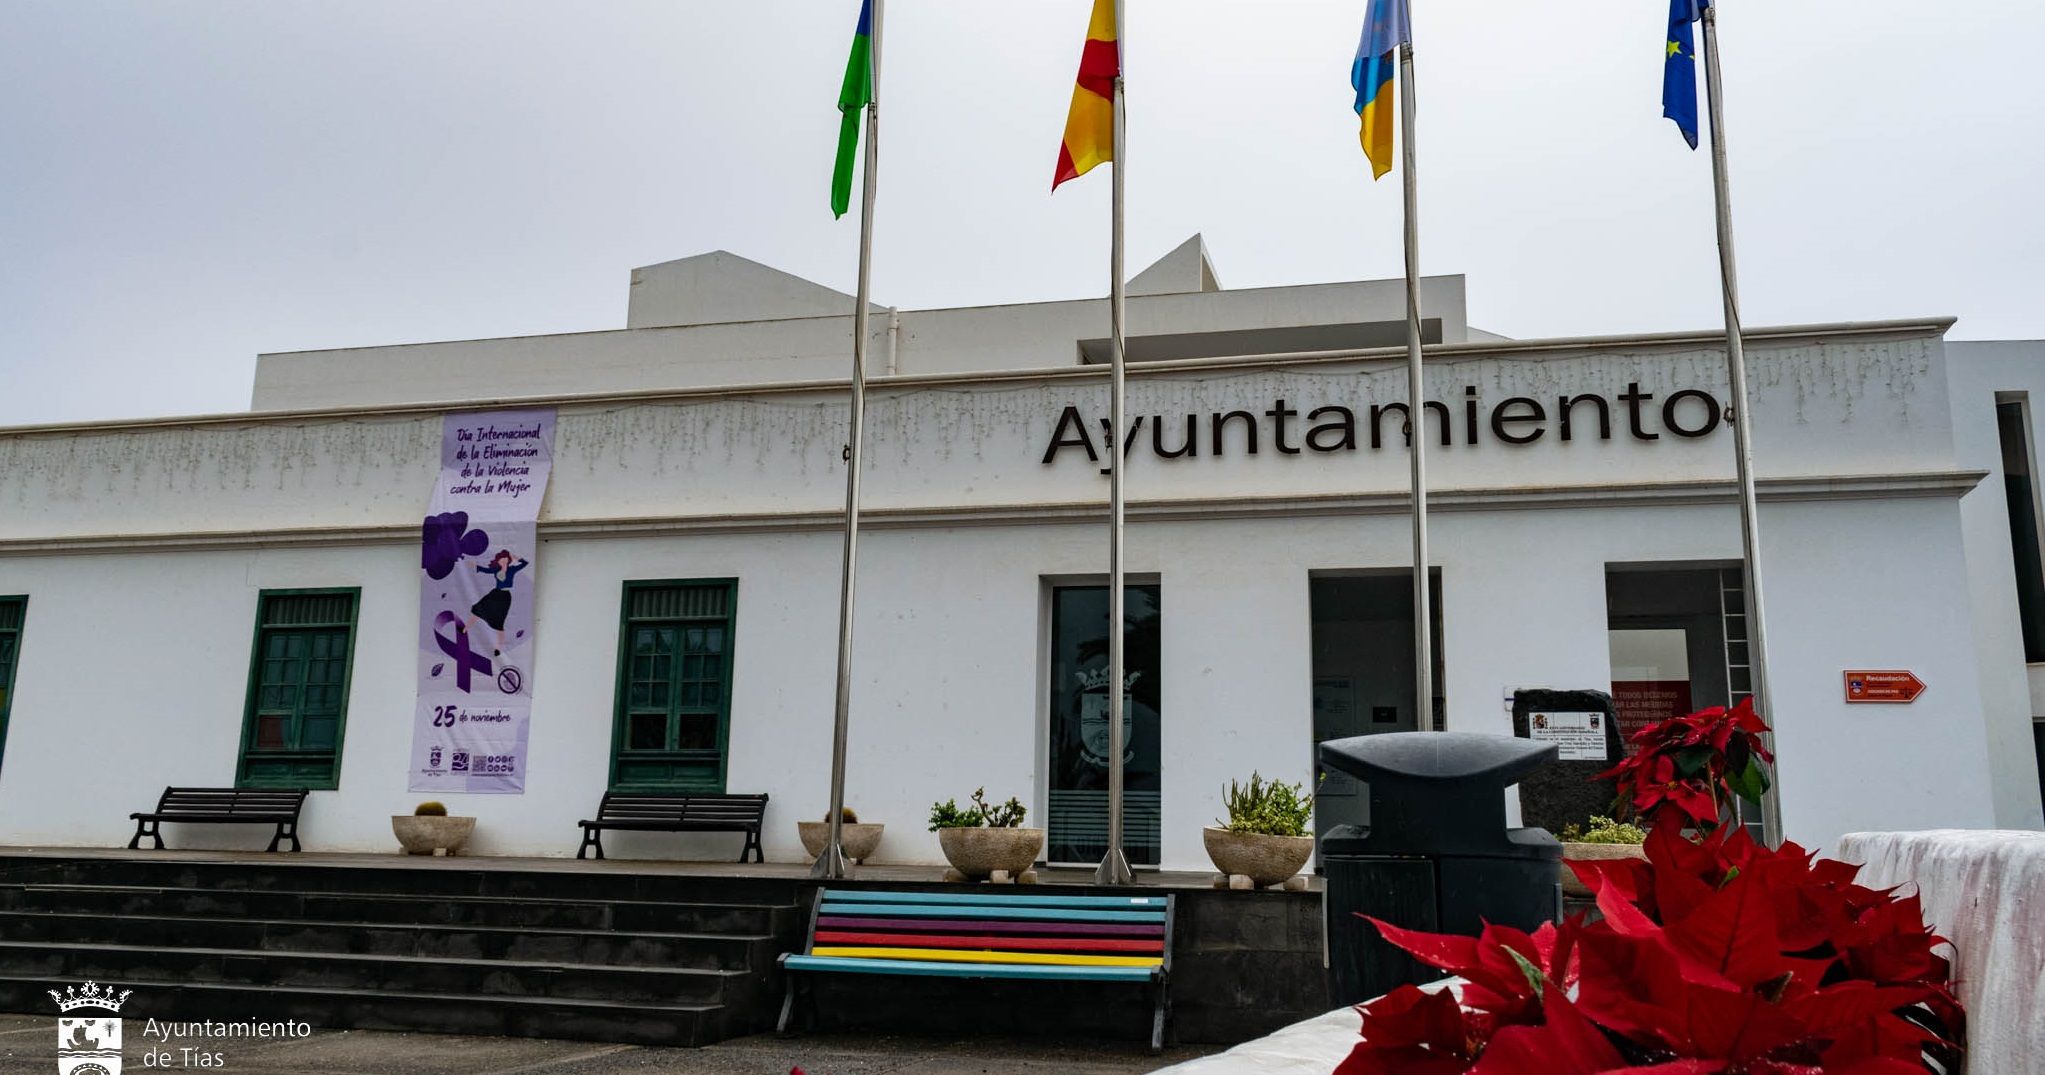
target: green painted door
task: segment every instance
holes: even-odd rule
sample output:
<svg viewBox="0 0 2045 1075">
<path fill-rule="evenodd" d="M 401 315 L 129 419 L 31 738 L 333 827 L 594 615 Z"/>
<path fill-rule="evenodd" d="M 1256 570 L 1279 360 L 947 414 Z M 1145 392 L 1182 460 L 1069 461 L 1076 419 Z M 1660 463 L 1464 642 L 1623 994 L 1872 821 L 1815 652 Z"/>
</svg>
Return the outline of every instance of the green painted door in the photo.
<svg viewBox="0 0 2045 1075">
<path fill-rule="evenodd" d="M 626 583 L 621 623 L 619 675 L 613 739 L 612 788 L 623 791 L 724 791 L 727 761 L 736 583 L 733 579 Z"/>
<path fill-rule="evenodd" d="M 241 786 L 331 788 L 336 787 L 352 652 L 356 594 L 352 591 L 268 592 L 262 595 L 238 781 Z"/>
</svg>

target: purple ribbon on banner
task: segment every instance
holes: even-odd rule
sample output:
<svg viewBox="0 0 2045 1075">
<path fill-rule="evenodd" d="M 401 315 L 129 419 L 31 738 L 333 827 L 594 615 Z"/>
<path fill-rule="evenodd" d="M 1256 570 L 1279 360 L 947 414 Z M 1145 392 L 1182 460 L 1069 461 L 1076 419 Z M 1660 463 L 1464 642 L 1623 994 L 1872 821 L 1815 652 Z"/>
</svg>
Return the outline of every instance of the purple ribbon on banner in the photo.
<svg viewBox="0 0 2045 1075">
<path fill-rule="evenodd" d="M 435 619 L 433 634 L 436 642 L 441 650 L 455 661 L 456 681 L 457 688 L 464 693 L 471 692 L 471 671 L 478 671 L 488 676 L 494 672 L 494 664 L 469 648 L 467 633 L 459 628 L 460 618 L 451 611 L 441 611 Z M 441 628 L 451 624 L 457 626 L 455 637 L 451 638 L 441 633 Z"/>
</svg>

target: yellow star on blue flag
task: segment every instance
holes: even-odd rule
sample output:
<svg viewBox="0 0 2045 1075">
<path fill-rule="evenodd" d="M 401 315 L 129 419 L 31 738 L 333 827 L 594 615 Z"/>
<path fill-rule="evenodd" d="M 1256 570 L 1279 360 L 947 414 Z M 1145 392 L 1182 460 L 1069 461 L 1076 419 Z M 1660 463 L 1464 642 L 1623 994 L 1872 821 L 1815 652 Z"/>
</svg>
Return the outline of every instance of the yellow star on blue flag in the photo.
<svg viewBox="0 0 2045 1075">
<path fill-rule="evenodd" d="M 1672 0 L 1666 45 L 1665 72 L 1663 99 L 1664 116 L 1674 121 L 1692 149 L 1697 149 L 1699 137 L 1695 38 L 1693 28 L 1711 0 Z"/>
</svg>

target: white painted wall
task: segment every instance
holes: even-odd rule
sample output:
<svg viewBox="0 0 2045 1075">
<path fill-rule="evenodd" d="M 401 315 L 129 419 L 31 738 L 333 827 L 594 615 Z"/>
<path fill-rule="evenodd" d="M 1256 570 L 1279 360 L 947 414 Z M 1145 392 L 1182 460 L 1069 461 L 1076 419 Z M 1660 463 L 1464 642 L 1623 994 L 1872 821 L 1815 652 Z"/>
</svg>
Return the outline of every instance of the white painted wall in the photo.
<svg viewBox="0 0 2045 1075">
<path fill-rule="evenodd" d="M 2045 715 L 2045 664 L 2026 667 L 2020 627 L 2011 538 L 1995 406 L 1997 392 L 2026 392 L 2031 400 L 2034 444 L 2040 432 L 2038 411 L 2045 406 L 2045 341 L 2016 341 L 1988 343 L 1948 343 L 1955 442 L 1963 465 L 1989 472 L 1987 479 L 1961 500 L 1969 589 L 1973 599 L 1973 632 L 1980 663 L 1980 687 L 1989 743 L 1990 779 L 1998 828 L 2037 829 L 2045 826 L 2039 793 L 2039 760 L 2031 727 L 2033 719 Z"/>
<path fill-rule="evenodd" d="M 317 850 L 387 850 L 389 813 L 405 811 L 416 605 L 414 536 L 437 448 L 437 414 L 361 414 L 0 433 L 0 593 L 32 595 L 0 791 L 0 843 L 120 845 L 163 783 L 227 783 L 233 776 L 257 592 L 264 588 L 359 585 L 364 594 L 339 791 L 315 793 L 305 833 Z M 768 856 L 799 859 L 792 821 L 822 815 L 827 789 L 843 396 L 818 388 L 564 406 L 543 532 L 530 782 L 525 796 L 458 796 L 449 806 L 479 816 L 478 853 L 567 854 L 606 781 L 622 580 L 738 577 L 730 787 L 771 792 Z M 1997 823 L 1982 667 L 1962 516 L 1953 485 L 1909 486 L 1956 467 L 1942 346 L 1930 328 L 1821 339 L 1756 334 L 1757 442 L 1771 487 L 1763 515 L 1789 833 L 1822 846 L 1849 829 Z M 1075 457 L 1039 462 L 1060 407 L 1098 404 L 1098 381 L 1046 377 L 883 387 L 871 413 L 869 499 L 878 525 L 864 536 L 849 797 L 865 817 L 890 823 L 885 860 L 935 861 L 928 803 L 982 786 L 1043 811 L 1043 580 L 1103 573 L 1102 525 L 1070 506 L 1104 499 L 1105 479 Z M 1164 864 L 1202 867 L 1199 837 L 1231 776 L 1307 777 L 1311 744 L 1310 571 L 1406 567 L 1403 454 L 1399 453 L 1133 460 L 1130 570 L 1159 577 L 1164 601 Z M 1701 440 L 1460 444 L 1433 457 L 1445 508 L 1436 518 L 1450 727 L 1505 733 L 1504 693 L 1515 686 L 1601 687 L 1610 680 L 1603 574 L 1611 562 L 1718 563 L 1739 557 L 1726 432 Z M 1507 396 L 1717 385 L 1710 349 L 1682 341 L 1469 353 L 1435 362 L 1434 391 L 1458 403 L 1466 383 L 1492 402 Z M 1383 363 L 1147 371 L 1132 383 L 1133 414 L 1395 398 L 1403 374 Z M 1912 667 L 1934 687 L 1918 705 L 1874 714 L 1839 702 L 1840 669 Z M 735 855 L 735 839 L 607 838 L 621 855 Z M 257 833 L 172 833 L 180 846 L 260 846 Z M 129 646 L 111 664 L 88 647 L 110 636 Z M 1660 503 L 1638 492 L 1674 484 L 1683 494 Z"/>
</svg>

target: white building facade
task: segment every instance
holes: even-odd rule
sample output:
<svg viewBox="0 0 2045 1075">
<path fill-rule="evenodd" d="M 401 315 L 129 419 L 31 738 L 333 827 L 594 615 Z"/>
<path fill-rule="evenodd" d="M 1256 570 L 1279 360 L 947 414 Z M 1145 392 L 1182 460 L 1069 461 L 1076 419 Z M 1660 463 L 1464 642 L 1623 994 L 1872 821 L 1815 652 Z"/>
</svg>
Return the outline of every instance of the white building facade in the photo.
<svg viewBox="0 0 2045 1075">
<path fill-rule="evenodd" d="M 822 816 L 828 794 L 850 298 L 728 254 L 637 269 L 625 331 L 263 356 L 247 414 L 0 430 L 0 845 L 119 846 L 163 786 L 262 782 L 288 770 L 313 787 L 302 830 L 309 851 L 389 851 L 389 815 L 410 812 L 420 533 L 447 413 L 525 406 L 555 411 L 554 463 L 534 553 L 535 688 L 523 794 L 443 796 L 452 812 L 477 816 L 474 854 L 565 855 L 608 787 L 769 792 L 767 857 L 800 860 L 794 821 Z M 1172 868 L 1204 867 L 1201 837 L 1230 778 L 1312 779 L 1316 739 L 1415 726 L 1399 283 L 1222 291 L 1196 238 L 1134 282 L 1129 464 L 1132 670 L 1131 859 Z M 2045 345 L 1946 343 L 1946 320 L 1752 330 L 1749 340 L 1781 803 L 1788 836 L 1818 846 L 1867 828 L 2041 827 L 2038 714 L 2045 714 L 2044 576 L 2028 399 L 2045 388 Z M 847 802 L 888 827 L 882 861 L 941 861 L 924 821 L 933 799 L 1018 796 L 1050 830 L 1051 861 L 1096 860 L 1102 813 L 1087 717 L 1104 700 L 1106 303 L 1096 300 L 875 316 Z M 1612 689 L 1638 706 L 1722 704 L 1747 686 L 1723 346 L 1716 334 L 1512 342 L 1469 328 L 1460 277 L 1427 279 L 1429 415 L 1441 715 L 1449 729 L 1509 734 L 1515 688 Z M 1908 669 L 1929 687 L 1909 705 L 1850 704 L 1846 672 Z M 736 838 L 616 835 L 613 856 L 735 856 Z M 260 847 L 252 832 L 171 827 L 173 847 Z M 1353 813 L 1354 789 L 1330 782 L 1322 820 Z M 299 658 L 276 638 L 320 636 Z"/>
</svg>

